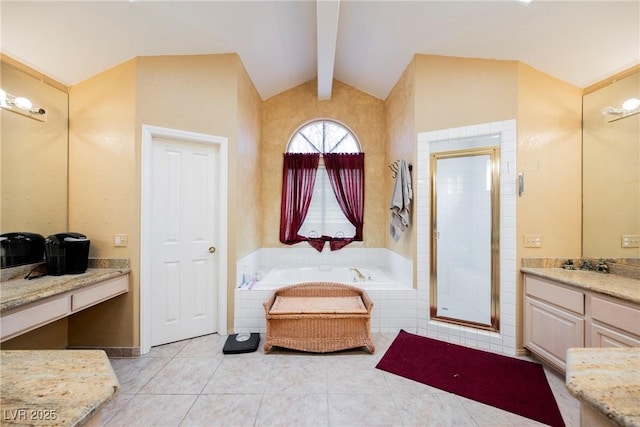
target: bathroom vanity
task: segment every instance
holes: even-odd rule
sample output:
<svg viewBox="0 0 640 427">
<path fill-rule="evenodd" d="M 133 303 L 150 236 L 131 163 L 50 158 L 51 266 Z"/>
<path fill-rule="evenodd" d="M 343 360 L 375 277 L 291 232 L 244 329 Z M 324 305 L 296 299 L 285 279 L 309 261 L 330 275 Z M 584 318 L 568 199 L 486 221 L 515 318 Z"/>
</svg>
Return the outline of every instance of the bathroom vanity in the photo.
<svg viewBox="0 0 640 427">
<path fill-rule="evenodd" d="M 566 372 L 566 356 L 568 348 L 585 347 L 640 347 L 640 281 L 635 279 L 614 274 L 603 274 L 591 271 L 567 270 L 560 268 L 521 268 L 524 275 L 524 346 L 534 354 L 562 372 Z"/>
<path fill-rule="evenodd" d="M 129 268 L 89 268 L 85 273 L 76 275 L 46 276 L 31 280 L 25 279 L 21 277 L 1 282 L 0 308 L 1 324 L 1 341 L 7 340 L 70 315 L 127 292 L 129 288 Z"/>
</svg>

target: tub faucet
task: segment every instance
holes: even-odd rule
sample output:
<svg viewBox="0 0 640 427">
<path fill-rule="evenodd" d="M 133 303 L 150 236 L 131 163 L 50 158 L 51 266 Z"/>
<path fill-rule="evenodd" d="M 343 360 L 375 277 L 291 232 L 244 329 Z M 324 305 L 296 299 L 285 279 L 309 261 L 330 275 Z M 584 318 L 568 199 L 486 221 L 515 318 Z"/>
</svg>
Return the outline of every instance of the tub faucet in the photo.
<svg viewBox="0 0 640 427">
<path fill-rule="evenodd" d="M 365 281 L 366 279 L 364 275 L 356 268 L 351 268 L 356 274 L 358 281 Z"/>
</svg>

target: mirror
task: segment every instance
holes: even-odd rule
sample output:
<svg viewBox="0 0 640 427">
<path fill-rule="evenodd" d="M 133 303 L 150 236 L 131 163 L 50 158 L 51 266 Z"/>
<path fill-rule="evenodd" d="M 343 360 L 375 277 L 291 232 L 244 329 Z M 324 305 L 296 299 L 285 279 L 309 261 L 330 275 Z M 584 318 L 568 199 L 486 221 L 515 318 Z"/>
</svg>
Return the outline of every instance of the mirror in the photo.
<svg viewBox="0 0 640 427">
<path fill-rule="evenodd" d="M 640 258 L 640 247 L 623 247 L 624 236 L 636 236 L 626 238 L 631 242 L 640 235 L 640 113 L 610 121 L 612 117 L 602 113 L 608 106 L 620 109 L 623 102 L 630 98 L 640 98 L 640 71 L 631 74 L 593 92 L 586 94 L 583 98 L 583 237 L 582 256 L 596 258 Z"/>
<path fill-rule="evenodd" d="M 43 122 L 0 108 L 0 142 L 1 176 L 0 229 L 1 233 L 20 231 L 39 233 L 45 237 L 51 234 L 67 230 L 68 206 L 67 200 L 68 144 L 68 97 L 67 93 L 46 83 L 44 77 L 38 78 L 36 72 L 31 73 L 26 67 L 22 68 L 13 63 L 10 59 L 3 56 L 0 71 L 0 87 L 8 93 L 29 98 L 34 104 L 47 110 L 47 122 Z"/>
</svg>

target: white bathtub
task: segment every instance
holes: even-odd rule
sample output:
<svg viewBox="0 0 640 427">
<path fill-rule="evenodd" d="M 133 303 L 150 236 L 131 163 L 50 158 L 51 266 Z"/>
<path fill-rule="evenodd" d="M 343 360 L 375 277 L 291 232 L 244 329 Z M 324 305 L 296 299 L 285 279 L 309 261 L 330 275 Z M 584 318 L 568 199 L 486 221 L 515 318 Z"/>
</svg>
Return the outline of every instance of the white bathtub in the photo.
<svg viewBox="0 0 640 427">
<path fill-rule="evenodd" d="M 334 282 L 352 285 L 367 290 L 408 289 L 409 285 L 401 282 L 398 278 L 392 275 L 387 269 L 379 267 L 369 267 L 355 266 L 351 267 L 337 266 L 315 266 L 311 267 L 291 266 L 276 266 L 259 275 L 261 279 L 250 285 L 240 289 L 263 290 L 270 290 L 288 285 L 305 282 Z"/>
</svg>

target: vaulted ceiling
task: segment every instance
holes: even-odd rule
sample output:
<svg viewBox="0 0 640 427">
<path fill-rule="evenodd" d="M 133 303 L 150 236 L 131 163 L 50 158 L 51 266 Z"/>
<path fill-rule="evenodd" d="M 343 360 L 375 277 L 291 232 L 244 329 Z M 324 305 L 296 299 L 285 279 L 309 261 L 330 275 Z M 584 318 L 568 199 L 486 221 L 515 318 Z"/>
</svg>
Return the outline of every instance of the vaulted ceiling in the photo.
<svg viewBox="0 0 640 427">
<path fill-rule="evenodd" d="M 0 3 L 0 48 L 3 53 L 69 86 L 137 56 L 203 54 L 237 52 L 262 98 L 267 98 L 317 77 L 319 98 L 329 98 L 333 77 L 381 99 L 385 99 L 415 53 L 521 61 L 541 71 L 579 87 L 584 87 L 640 63 L 640 0 L 616 1 L 576 1 L 534 0 L 530 3 L 513 0 L 487 1 L 318 0 L 314 1 L 177 1 L 117 0 L 97 2 L 83 1 L 4 1 Z"/>
</svg>

